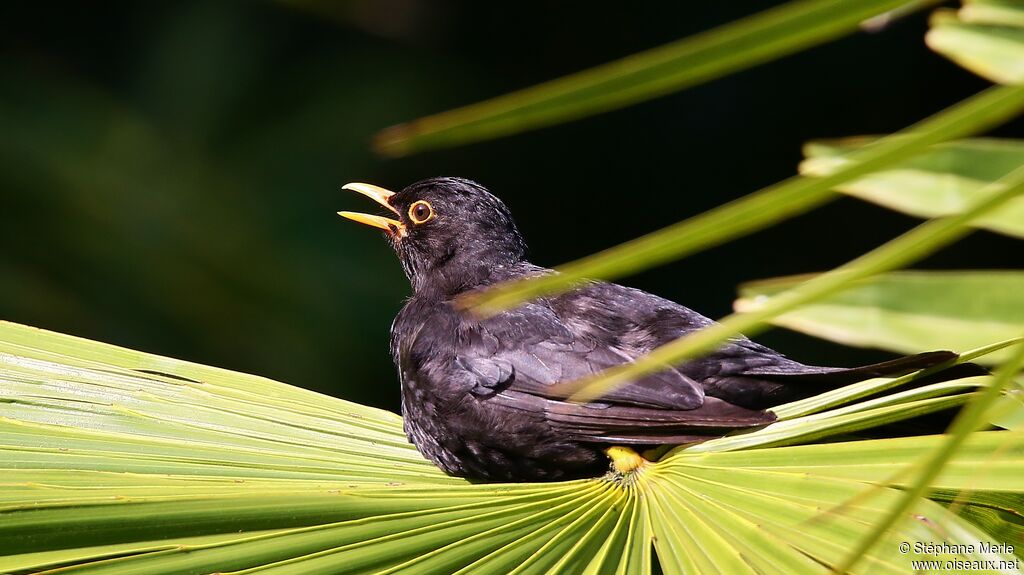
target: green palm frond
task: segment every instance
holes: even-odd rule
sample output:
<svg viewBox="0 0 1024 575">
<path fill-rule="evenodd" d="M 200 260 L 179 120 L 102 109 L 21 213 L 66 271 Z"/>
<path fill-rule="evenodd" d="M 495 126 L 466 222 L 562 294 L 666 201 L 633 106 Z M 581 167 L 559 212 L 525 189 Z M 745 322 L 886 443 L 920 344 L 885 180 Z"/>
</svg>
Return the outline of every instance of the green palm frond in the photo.
<svg viewBox="0 0 1024 575">
<path fill-rule="evenodd" d="M 962 270 L 958 271 L 908 271 L 894 272 L 856 283 L 844 291 L 774 318 L 773 324 L 844 344 L 887 349 L 903 353 L 914 353 L 937 349 L 962 349 L 982 345 L 987 342 L 1011 338 L 1024 333 L 1024 272 L 1016 270 L 994 270 L 980 271 Z M 750 282 L 740 287 L 740 297 L 733 305 L 740 311 L 755 311 L 770 297 L 807 281 L 809 276 L 801 275 Z M 993 353 L 978 361 L 992 364 L 1004 361 L 1006 353 Z"/>
<path fill-rule="evenodd" d="M 133 351 L 8 323 L 0 323 L 0 570 L 6 573 L 207 573 L 211 572 L 268 573 L 627 573 L 650 572 L 657 562 L 666 573 L 826 573 L 899 495 L 909 463 L 941 443 L 943 436 L 850 440 L 860 430 L 962 403 L 987 384 L 989 377 L 960 380 L 866 401 L 849 401 L 892 387 L 894 380 L 874 380 L 846 388 L 827 408 L 799 402 L 780 408 L 780 422 L 754 432 L 678 449 L 632 475 L 560 483 L 476 485 L 441 474 L 405 441 L 399 416 L 261 378 Z M 915 502 L 914 513 L 870 552 L 855 572 L 908 573 L 912 557 L 899 551 L 901 541 L 973 544 L 1012 530 L 1013 502 L 1024 493 L 1024 432 L 999 431 L 974 434 L 932 485 L 942 497 Z M 969 514 L 945 504 L 959 493 Z M 795 445 L 828 438 L 829 444 Z M 1012 563 L 1012 555 L 988 558 Z"/>
</svg>

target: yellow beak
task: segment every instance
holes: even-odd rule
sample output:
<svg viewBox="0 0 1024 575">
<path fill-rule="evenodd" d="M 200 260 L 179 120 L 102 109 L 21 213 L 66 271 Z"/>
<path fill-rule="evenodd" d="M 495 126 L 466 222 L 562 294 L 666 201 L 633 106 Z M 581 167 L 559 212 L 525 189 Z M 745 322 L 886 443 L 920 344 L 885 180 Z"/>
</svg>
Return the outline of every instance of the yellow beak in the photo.
<svg viewBox="0 0 1024 575">
<path fill-rule="evenodd" d="M 338 215 L 354 221 L 381 229 L 392 236 L 396 235 L 401 236 L 405 234 L 405 226 L 398 220 L 364 213 L 340 211 Z M 351 190 L 369 197 L 381 205 L 398 215 L 398 211 L 387 202 L 394 193 L 386 189 L 371 184 L 361 183 L 348 183 L 341 188 Z"/>
</svg>

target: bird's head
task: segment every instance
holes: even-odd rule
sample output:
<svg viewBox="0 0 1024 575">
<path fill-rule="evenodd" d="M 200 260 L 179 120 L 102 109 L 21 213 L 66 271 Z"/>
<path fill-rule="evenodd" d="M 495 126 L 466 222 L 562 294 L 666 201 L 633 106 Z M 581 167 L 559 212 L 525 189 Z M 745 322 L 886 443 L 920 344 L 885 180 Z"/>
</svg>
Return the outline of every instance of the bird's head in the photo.
<svg viewBox="0 0 1024 575">
<path fill-rule="evenodd" d="M 482 186 L 470 180 L 452 177 L 438 177 L 417 182 L 396 193 L 370 184 L 351 183 L 342 187 L 366 195 L 392 212 L 396 218 L 352 212 L 338 212 L 341 216 L 383 230 L 401 261 L 403 269 L 417 293 L 427 289 L 439 290 L 451 294 L 476 287 L 499 275 L 501 270 L 523 260 L 527 248 L 505 204 Z"/>
</svg>

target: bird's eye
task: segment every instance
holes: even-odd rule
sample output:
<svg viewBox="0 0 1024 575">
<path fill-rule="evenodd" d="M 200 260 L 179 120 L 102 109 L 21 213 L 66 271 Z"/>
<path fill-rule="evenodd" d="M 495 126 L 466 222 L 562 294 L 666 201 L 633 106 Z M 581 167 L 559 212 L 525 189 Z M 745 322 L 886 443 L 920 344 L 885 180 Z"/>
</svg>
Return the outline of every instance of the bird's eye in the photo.
<svg viewBox="0 0 1024 575">
<path fill-rule="evenodd" d="M 410 219 L 416 224 L 421 224 L 428 221 L 434 217 L 434 211 L 430 203 L 420 199 L 411 205 L 408 212 Z"/>
</svg>

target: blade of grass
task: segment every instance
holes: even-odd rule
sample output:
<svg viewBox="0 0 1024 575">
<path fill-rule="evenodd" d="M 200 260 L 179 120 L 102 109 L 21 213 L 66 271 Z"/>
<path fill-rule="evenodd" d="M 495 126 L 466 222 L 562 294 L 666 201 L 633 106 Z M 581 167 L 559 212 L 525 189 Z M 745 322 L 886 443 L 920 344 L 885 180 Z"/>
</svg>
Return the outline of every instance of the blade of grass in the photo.
<svg viewBox="0 0 1024 575">
<path fill-rule="evenodd" d="M 379 153 L 390 156 L 401 156 L 429 149 L 456 145 L 503 136 L 576 119 L 623 107 L 717 78 L 855 32 L 862 21 L 908 4 L 907 0 L 863 0 L 856 2 L 841 0 L 798 0 L 697 35 L 555 80 L 479 103 L 419 119 L 383 130 L 374 139 L 374 147 Z M 934 2 L 913 2 L 915 10 Z"/>
<path fill-rule="evenodd" d="M 986 187 L 985 193 L 960 214 L 946 218 L 932 220 L 846 264 L 774 297 L 758 310 L 730 315 L 716 324 L 662 346 L 634 362 L 606 370 L 596 376 L 560 385 L 561 392 L 577 401 L 589 401 L 641 375 L 662 369 L 711 349 L 739 333 L 754 333 L 764 330 L 772 319 L 799 306 L 843 290 L 856 281 L 913 262 L 970 233 L 970 222 L 1024 192 L 1024 166 L 1001 180 Z"/>
<path fill-rule="evenodd" d="M 955 454 L 957 450 L 971 434 L 979 429 L 985 424 L 987 411 L 1000 397 L 1002 390 L 1012 377 L 1024 367 L 1024 345 L 1018 345 L 1016 352 L 998 371 L 990 385 L 963 409 L 949 428 L 946 441 L 927 458 L 917 479 L 866 536 L 857 543 L 842 562 L 837 565 L 834 571 L 838 573 L 846 573 L 891 529 L 918 500 L 926 495 L 932 483 L 942 471 L 945 465 Z"/>
<path fill-rule="evenodd" d="M 913 156 L 932 144 L 980 132 L 1013 118 L 1024 108 L 1024 85 L 991 88 L 930 117 L 900 132 L 883 138 L 851 155 L 849 164 L 828 175 L 818 178 L 796 176 L 753 193 L 743 198 L 644 236 L 558 267 L 558 274 L 506 283 L 464 299 L 462 304 L 481 315 L 495 314 L 535 297 L 566 291 L 588 279 L 613 279 L 643 270 L 728 241 L 813 209 L 837 197 L 834 187 Z"/>
</svg>

